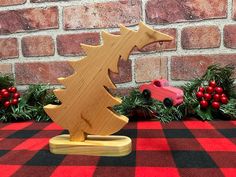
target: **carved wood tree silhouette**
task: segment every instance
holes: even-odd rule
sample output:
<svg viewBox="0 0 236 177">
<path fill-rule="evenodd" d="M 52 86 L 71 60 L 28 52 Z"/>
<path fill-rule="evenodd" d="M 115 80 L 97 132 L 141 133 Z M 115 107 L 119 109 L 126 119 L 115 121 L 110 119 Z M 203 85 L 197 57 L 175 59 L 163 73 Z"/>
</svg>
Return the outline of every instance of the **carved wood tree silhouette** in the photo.
<svg viewBox="0 0 236 177">
<path fill-rule="evenodd" d="M 110 79 L 108 73 L 109 70 L 118 73 L 118 60 L 121 59 L 127 60 L 131 50 L 136 46 L 140 49 L 148 44 L 159 41 L 171 41 L 173 38 L 168 35 L 159 32 L 148 27 L 144 23 L 140 22 L 138 31 L 131 30 L 120 24 L 120 35 L 114 35 L 104 32 L 101 33 L 103 41 L 103 44 L 98 46 L 93 46 L 82 44 L 81 45 L 87 55 L 87 56 L 80 60 L 76 61 L 69 61 L 75 72 L 70 76 L 66 78 L 58 78 L 59 82 L 65 86 L 65 89 L 57 89 L 53 91 L 57 97 L 62 103 L 61 105 L 48 105 L 44 107 L 47 114 L 59 125 L 64 128 L 69 130 L 71 141 L 84 141 L 86 137 L 86 134 L 109 135 L 118 131 L 128 122 L 128 118 L 122 115 L 118 115 L 108 108 L 121 103 L 121 100 L 113 97 L 105 88 L 116 88 Z"/>
</svg>

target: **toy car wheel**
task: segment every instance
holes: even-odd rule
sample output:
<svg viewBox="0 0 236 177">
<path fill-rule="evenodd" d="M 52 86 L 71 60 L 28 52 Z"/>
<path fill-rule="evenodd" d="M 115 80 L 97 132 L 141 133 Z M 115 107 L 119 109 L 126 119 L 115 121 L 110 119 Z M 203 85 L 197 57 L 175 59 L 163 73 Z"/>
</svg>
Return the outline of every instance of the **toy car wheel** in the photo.
<svg viewBox="0 0 236 177">
<path fill-rule="evenodd" d="M 163 102 L 163 103 L 167 108 L 168 106 L 168 108 L 173 106 L 173 100 L 170 98 L 165 98 Z"/>
<path fill-rule="evenodd" d="M 147 99 L 149 99 L 151 96 L 151 91 L 147 89 L 144 89 L 142 93 L 143 96 Z"/>
</svg>

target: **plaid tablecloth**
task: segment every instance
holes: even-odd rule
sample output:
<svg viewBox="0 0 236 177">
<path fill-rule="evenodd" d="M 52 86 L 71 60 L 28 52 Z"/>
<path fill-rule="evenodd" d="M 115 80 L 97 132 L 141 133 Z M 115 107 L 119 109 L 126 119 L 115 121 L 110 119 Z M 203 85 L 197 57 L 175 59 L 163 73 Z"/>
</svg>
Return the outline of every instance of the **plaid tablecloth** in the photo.
<svg viewBox="0 0 236 177">
<path fill-rule="evenodd" d="M 50 153 L 48 149 L 48 140 L 52 137 L 65 132 L 54 123 L 41 123 L 29 122 L 5 124 L 0 124 L 0 177 L 12 176 L 15 177 L 45 177 L 49 176 L 56 177 L 134 177 L 221 177 L 225 176 L 230 177 L 236 177 L 236 121 L 218 121 L 204 122 L 194 119 L 187 121 L 177 121 L 165 124 L 156 121 L 134 122 L 130 122 L 124 129 L 117 133 L 132 138 L 133 150 L 130 155 L 123 157 L 102 157 L 75 155 L 55 155 Z"/>
</svg>

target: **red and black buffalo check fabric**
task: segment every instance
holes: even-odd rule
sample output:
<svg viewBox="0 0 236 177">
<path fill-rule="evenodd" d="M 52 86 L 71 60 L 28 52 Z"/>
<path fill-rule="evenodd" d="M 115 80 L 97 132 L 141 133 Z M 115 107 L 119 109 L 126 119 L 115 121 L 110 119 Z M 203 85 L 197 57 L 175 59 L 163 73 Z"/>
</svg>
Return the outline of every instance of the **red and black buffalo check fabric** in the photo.
<svg viewBox="0 0 236 177">
<path fill-rule="evenodd" d="M 51 137 L 67 132 L 53 123 L 39 123 L 29 122 L 5 124 L 0 124 L 0 177 L 6 177 L 10 176 L 17 177 L 45 177 L 49 176 L 56 177 L 224 177 L 236 177 L 236 121 L 218 121 L 204 122 L 194 119 L 186 121 L 177 121 L 166 124 L 163 124 L 157 121 L 135 122 L 130 122 L 124 129 L 117 133 L 132 138 L 133 150 L 130 155 L 122 157 L 102 157 L 75 155 L 59 155 L 51 154 L 48 149 L 48 142 Z"/>
</svg>

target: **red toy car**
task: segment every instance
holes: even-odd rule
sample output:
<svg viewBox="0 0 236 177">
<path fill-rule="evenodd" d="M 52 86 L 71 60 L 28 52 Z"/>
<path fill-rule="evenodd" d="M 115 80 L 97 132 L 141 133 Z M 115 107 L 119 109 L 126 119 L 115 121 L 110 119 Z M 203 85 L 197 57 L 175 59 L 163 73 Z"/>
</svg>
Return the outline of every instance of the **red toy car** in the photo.
<svg viewBox="0 0 236 177">
<path fill-rule="evenodd" d="M 145 97 L 151 97 L 154 99 L 161 101 L 167 107 L 175 106 L 181 104 L 183 101 L 183 95 L 184 95 L 182 90 L 178 88 L 171 86 L 169 86 L 169 82 L 165 79 L 162 79 L 158 80 L 154 80 L 149 84 L 145 84 L 141 85 L 139 89 Z"/>
</svg>

